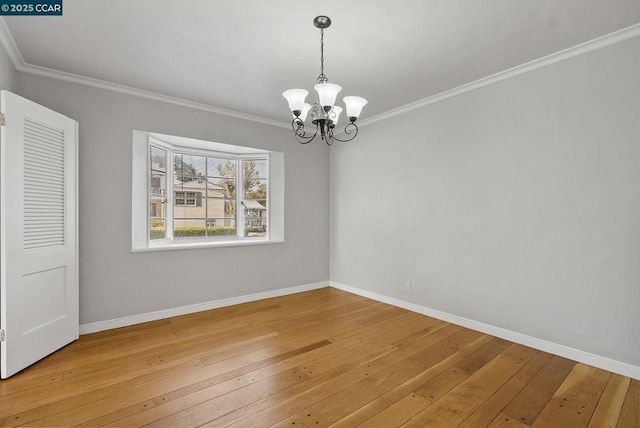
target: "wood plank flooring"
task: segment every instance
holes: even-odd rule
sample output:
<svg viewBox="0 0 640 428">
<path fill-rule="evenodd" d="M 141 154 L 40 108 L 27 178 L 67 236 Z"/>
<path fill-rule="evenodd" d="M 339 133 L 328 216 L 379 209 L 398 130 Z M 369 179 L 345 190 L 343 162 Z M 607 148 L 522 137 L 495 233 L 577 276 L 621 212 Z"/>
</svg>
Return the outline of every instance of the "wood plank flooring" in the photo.
<svg viewBox="0 0 640 428">
<path fill-rule="evenodd" d="M 0 426 L 225 427 L 499 427 L 640 427 L 640 386 L 638 381 L 335 289 L 323 289 L 229 307 L 82 336 L 77 341 L 9 379 L 0 381 Z"/>
</svg>

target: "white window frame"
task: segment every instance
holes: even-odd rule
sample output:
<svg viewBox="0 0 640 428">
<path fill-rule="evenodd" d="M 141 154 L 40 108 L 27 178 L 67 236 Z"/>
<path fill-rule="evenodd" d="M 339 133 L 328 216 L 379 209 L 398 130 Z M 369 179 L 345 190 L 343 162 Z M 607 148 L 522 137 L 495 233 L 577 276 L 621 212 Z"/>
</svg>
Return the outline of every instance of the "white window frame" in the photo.
<svg viewBox="0 0 640 428">
<path fill-rule="evenodd" d="M 141 131 L 133 131 L 132 183 L 132 252 L 236 246 L 269 244 L 284 242 L 284 157 L 282 153 L 226 144 L 210 142 Z M 238 162 L 236 170 L 236 235 L 228 237 L 180 239 L 173 239 L 173 207 L 174 203 L 173 174 L 173 153 L 189 154 L 234 159 Z M 265 238 L 244 237 L 244 211 L 242 203 L 244 197 L 242 161 L 249 159 L 266 159 L 268 164 L 266 176 L 268 184 L 267 199 L 267 233 Z M 152 145 L 167 150 L 166 183 L 166 205 L 165 209 L 166 229 L 166 239 L 149 239 L 150 215 L 149 193 L 150 187 L 150 151 Z"/>
</svg>

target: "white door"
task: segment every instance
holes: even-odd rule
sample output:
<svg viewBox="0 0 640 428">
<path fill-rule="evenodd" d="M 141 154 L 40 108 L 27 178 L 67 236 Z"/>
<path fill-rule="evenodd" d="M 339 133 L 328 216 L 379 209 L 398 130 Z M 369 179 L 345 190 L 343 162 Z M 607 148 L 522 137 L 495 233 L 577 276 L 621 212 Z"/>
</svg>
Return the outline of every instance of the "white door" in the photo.
<svg viewBox="0 0 640 428">
<path fill-rule="evenodd" d="M 77 198 L 77 122 L 62 115 L 7 91 L 1 91 L 1 110 L 4 116 L 4 124 L 1 128 L 0 153 L 1 172 L 0 181 L 0 278 L 0 352 L 1 378 L 7 378 L 79 337 Z"/>
</svg>

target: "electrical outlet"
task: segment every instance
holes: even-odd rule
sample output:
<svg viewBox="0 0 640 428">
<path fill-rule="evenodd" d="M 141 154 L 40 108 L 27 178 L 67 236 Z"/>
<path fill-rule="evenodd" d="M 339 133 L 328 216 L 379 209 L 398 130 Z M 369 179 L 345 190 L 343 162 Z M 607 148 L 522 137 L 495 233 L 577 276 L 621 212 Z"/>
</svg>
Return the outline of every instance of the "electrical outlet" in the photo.
<svg viewBox="0 0 640 428">
<path fill-rule="evenodd" d="M 405 281 L 404 284 L 404 292 L 411 292 L 412 290 L 412 282 L 410 281 Z"/>
</svg>

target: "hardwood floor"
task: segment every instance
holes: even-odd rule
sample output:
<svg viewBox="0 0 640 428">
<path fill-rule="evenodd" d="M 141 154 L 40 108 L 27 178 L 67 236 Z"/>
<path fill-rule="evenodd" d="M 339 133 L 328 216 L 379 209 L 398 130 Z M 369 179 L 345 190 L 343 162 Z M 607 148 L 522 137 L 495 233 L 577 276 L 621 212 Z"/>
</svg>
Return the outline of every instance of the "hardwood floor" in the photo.
<svg viewBox="0 0 640 428">
<path fill-rule="evenodd" d="M 87 335 L 8 380 L 0 381 L 0 426 L 63 426 L 268 427 L 351 427 L 355 426 L 376 427 L 639 427 L 640 382 L 631 379 L 332 288 L 317 290 Z"/>
</svg>

